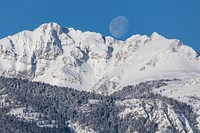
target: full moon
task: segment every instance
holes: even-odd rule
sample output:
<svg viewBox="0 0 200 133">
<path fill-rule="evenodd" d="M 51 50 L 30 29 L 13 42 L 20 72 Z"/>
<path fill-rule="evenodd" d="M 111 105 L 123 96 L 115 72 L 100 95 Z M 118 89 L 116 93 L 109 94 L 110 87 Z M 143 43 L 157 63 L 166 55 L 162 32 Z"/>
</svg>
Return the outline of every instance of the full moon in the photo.
<svg viewBox="0 0 200 133">
<path fill-rule="evenodd" d="M 116 17 L 113 19 L 112 20 L 110 23 L 109 28 L 109 30 L 113 37 L 114 36 L 115 38 L 119 38 L 118 39 L 122 37 L 127 33 L 129 25 L 129 22 L 127 18 L 123 16 L 120 16 Z"/>
</svg>

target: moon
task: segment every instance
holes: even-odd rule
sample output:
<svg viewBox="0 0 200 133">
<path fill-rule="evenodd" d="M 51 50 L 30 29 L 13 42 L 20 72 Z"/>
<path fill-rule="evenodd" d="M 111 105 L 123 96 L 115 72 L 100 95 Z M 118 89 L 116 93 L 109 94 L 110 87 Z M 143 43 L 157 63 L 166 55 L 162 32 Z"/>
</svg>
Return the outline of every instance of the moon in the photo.
<svg viewBox="0 0 200 133">
<path fill-rule="evenodd" d="M 129 27 L 129 22 L 127 18 L 123 16 L 120 16 L 113 18 L 110 23 L 109 26 L 109 30 L 113 37 L 118 38 L 118 39 L 124 36 L 124 34 L 125 36 L 127 32 Z"/>
</svg>

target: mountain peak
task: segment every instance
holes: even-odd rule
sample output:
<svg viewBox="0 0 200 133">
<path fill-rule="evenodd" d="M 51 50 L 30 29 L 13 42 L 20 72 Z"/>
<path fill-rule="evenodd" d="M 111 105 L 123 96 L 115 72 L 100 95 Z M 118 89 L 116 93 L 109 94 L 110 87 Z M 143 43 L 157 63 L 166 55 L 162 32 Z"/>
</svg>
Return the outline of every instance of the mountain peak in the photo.
<svg viewBox="0 0 200 133">
<path fill-rule="evenodd" d="M 41 28 L 51 27 L 54 28 L 60 27 L 60 25 L 54 22 L 47 22 L 49 23 L 45 23 L 39 26 Z"/>
<path fill-rule="evenodd" d="M 45 23 L 39 26 L 36 30 L 43 31 L 43 32 L 47 32 L 56 31 L 60 33 L 62 32 L 62 27 L 56 23 L 54 22 L 48 22 L 50 23 Z"/>
<path fill-rule="evenodd" d="M 167 39 L 158 33 L 157 32 L 153 32 L 151 36 L 149 37 L 152 39 Z"/>
</svg>

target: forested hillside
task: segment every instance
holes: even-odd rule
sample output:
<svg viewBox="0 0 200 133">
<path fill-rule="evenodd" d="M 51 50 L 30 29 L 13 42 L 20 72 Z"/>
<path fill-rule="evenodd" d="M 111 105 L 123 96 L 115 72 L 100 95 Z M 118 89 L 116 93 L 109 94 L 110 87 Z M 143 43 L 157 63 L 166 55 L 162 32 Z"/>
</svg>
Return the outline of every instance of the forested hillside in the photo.
<svg viewBox="0 0 200 133">
<path fill-rule="evenodd" d="M 156 94 L 152 93 L 152 89 L 158 88 L 162 86 L 167 86 L 171 80 L 167 80 L 149 81 L 138 84 L 134 86 L 128 86 L 123 89 L 108 96 L 101 95 L 89 92 L 74 90 L 76 89 L 71 88 L 52 86 L 44 83 L 36 82 L 30 82 L 26 80 L 4 78 L 0 77 L 0 132 L 4 133 L 21 132 L 35 132 L 39 133 L 42 132 L 82 132 L 78 129 L 83 129 L 88 132 L 107 133 L 119 133 L 132 132 L 136 131 L 140 133 L 159 132 L 198 132 L 196 126 L 196 119 L 197 115 L 193 112 L 192 107 L 182 102 Z"/>
</svg>

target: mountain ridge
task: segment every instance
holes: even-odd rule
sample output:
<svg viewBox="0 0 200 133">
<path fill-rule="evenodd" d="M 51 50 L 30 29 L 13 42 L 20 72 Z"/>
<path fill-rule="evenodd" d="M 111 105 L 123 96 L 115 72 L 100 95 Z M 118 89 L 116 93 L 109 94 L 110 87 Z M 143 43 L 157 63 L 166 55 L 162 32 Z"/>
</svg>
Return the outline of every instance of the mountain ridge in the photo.
<svg viewBox="0 0 200 133">
<path fill-rule="evenodd" d="M 142 56 L 141 53 L 148 54 L 151 50 L 154 56 L 159 53 L 160 57 L 154 57 L 145 63 L 148 65 L 153 67 L 157 62 L 155 58 L 163 58 L 163 53 L 176 53 L 179 49 L 181 56 L 187 56 L 186 58 L 196 59 L 199 60 L 198 55 L 194 50 L 182 44 L 179 40 L 173 39 L 169 40 L 155 32 L 150 37 L 138 35 L 133 35 L 125 41 L 116 40 L 111 37 L 104 37 L 98 33 L 88 31 L 84 32 L 70 28 L 63 28 L 55 23 L 52 22 L 43 24 L 34 30 L 32 31 L 24 31 L 0 40 L 1 48 L 1 56 L 9 60 L 14 60 L 17 62 L 10 65 L 10 70 L 4 68 L 4 71 L 1 71 L 1 75 L 4 75 L 8 77 L 12 77 L 12 75 L 19 75 L 25 71 L 25 78 L 31 77 L 31 80 L 47 82 L 47 83 L 64 86 L 68 86 L 76 88 L 96 88 L 92 84 L 85 82 L 85 85 L 76 87 L 76 85 L 69 83 L 68 84 L 58 83 L 57 79 L 53 78 L 60 74 L 61 80 L 64 80 L 70 77 L 68 82 L 75 82 L 79 84 L 83 83 L 85 79 L 91 79 L 93 83 L 98 81 L 108 72 L 112 71 L 119 66 L 128 60 L 133 54 L 135 58 Z M 147 69 L 146 65 L 141 63 L 141 70 Z M 44 80 L 49 76 L 48 80 L 52 80 L 50 83 Z M 58 67 L 59 63 L 61 65 L 65 64 L 65 66 L 61 68 Z M 45 72 L 49 70 L 50 74 L 45 76 Z M 53 73 L 59 68 L 58 73 Z M 153 53 L 155 49 L 158 52 Z M 26 69 L 19 70 L 24 67 Z M 83 77 L 79 76 L 83 73 Z M 87 75 L 95 75 L 92 77 Z M 142 52 L 136 52 L 140 50 Z M 57 67 L 53 66 L 57 64 Z"/>
</svg>

